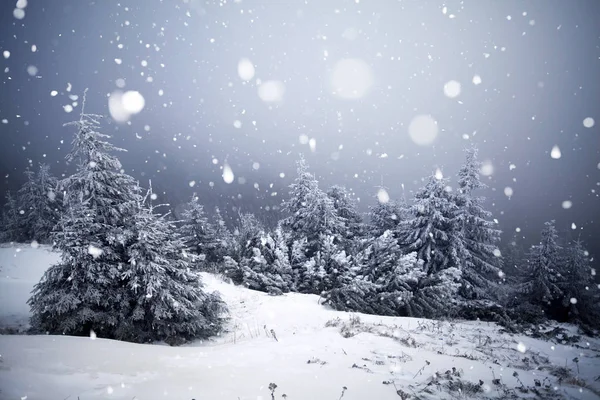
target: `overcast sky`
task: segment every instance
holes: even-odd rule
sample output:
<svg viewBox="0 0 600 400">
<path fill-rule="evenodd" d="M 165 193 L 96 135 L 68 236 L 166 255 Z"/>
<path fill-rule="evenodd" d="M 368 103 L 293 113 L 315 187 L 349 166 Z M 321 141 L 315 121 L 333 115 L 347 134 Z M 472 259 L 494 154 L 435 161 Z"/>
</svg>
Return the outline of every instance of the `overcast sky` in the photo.
<svg viewBox="0 0 600 400">
<path fill-rule="evenodd" d="M 599 244 L 600 185 L 600 1 L 594 0 L 485 1 L 299 0 L 216 1 L 148 0 L 96 1 L 82 0 L 2 1 L 0 7 L 1 96 L 0 107 L 0 190 L 19 188 L 26 167 L 47 161 L 57 176 L 69 171 L 64 161 L 73 131 L 61 125 L 79 116 L 83 88 L 88 88 L 86 111 L 105 115 L 104 132 L 113 135 L 113 142 L 129 150 L 120 157 L 126 170 L 145 184 L 150 177 L 162 200 L 178 204 L 197 190 L 203 202 L 230 210 L 233 205 L 256 211 L 281 202 L 294 176 L 294 162 L 302 152 L 324 187 L 339 183 L 354 191 L 364 212 L 373 202 L 382 182 L 392 198 L 410 197 L 423 178 L 440 169 L 445 176 L 454 176 L 463 160 L 463 148 L 476 143 L 486 164 L 487 202 L 508 237 L 519 227 L 528 244 L 537 241 L 544 221 L 556 218 L 558 229 L 575 237 L 580 234 L 592 248 Z M 223 166 L 229 165 L 234 175 L 232 183 L 223 181 Z M 567 200 L 573 204 L 568 210 L 562 206 Z"/>
</svg>

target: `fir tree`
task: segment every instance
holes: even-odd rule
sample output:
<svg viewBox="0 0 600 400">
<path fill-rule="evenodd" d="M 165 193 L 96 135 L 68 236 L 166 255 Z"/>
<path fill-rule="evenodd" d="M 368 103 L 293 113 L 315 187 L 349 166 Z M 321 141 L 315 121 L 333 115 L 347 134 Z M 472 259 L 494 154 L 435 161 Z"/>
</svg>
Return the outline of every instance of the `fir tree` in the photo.
<svg viewBox="0 0 600 400">
<path fill-rule="evenodd" d="M 406 218 L 406 213 L 405 208 L 402 204 L 392 200 L 386 202 L 382 202 L 377 199 L 376 205 L 369 207 L 369 213 L 370 223 L 369 228 L 371 235 L 378 237 L 388 230 L 394 232 L 399 224 Z"/>
<path fill-rule="evenodd" d="M 413 295 L 405 310 L 409 316 L 432 317 L 447 314 L 456 303 L 455 299 L 462 280 L 462 271 L 467 254 L 462 228 L 460 221 L 457 217 L 457 207 L 448 189 L 447 180 L 434 175 L 429 178 L 425 187 L 418 191 L 415 196 L 415 203 L 410 209 L 410 217 L 398 226 L 397 233 L 404 251 L 408 253 L 415 252 L 418 260 L 423 262 L 423 276 L 412 291 Z"/>
<path fill-rule="evenodd" d="M 527 269 L 524 274 L 524 280 L 519 287 L 521 293 L 525 295 L 527 300 L 532 304 L 547 308 L 553 302 L 559 300 L 561 302 L 565 295 L 559 286 L 561 261 L 560 259 L 561 249 L 557 243 L 558 235 L 554 225 L 554 221 L 545 222 L 545 227 L 542 231 L 541 236 L 541 242 L 537 245 L 532 246 L 529 252 Z"/>
<path fill-rule="evenodd" d="M 355 201 L 344 187 L 335 185 L 328 190 L 327 195 L 332 199 L 334 207 L 344 224 L 344 237 L 346 241 L 345 249 L 350 251 L 350 245 L 354 239 L 361 236 L 364 230 L 362 218 L 357 209 Z"/>
<path fill-rule="evenodd" d="M 251 289 L 263 291 L 273 295 L 279 295 L 283 293 L 288 292 L 293 288 L 292 271 L 287 256 L 287 248 L 280 232 L 276 231 L 262 237 L 255 247 L 252 248 L 252 256 L 244 258 L 241 263 L 244 284 Z"/>
<path fill-rule="evenodd" d="M 475 192 L 486 187 L 480 180 L 479 174 L 480 164 L 477 158 L 477 149 L 474 147 L 467 150 L 466 162 L 461 168 L 458 174 L 458 192 L 455 196 L 457 207 L 456 214 L 462 226 L 462 233 L 466 255 L 463 264 L 462 272 L 466 284 L 462 293 L 468 297 L 483 298 L 491 297 L 492 292 L 503 273 L 501 270 L 502 262 L 498 248 L 501 232 L 496 226 L 495 222 L 491 220 L 491 213 L 484 208 L 484 198 L 477 196 Z"/>
<path fill-rule="evenodd" d="M 174 224 L 165 218 L 155 215 L 152 206 L 141 203 L 135 218 L 133 239 L 127 248 L 128 265 L 121 277 L 127 281 L 128 299 L 123 304 L 125 318 L 120 325 L 116 335 L 118 339 L 137 342 L 165 341 L 171 344 L 178 344 L 197 338 L 204 338 L 218 333 L 222 324 L 221 314 L 226 310 L 224 304 L 216 294 L 205 293 L 198 272 L 190 268 L 190 264 L 184 250 L 184 241 L 177 236 Z"/>
<path fill-rule="evenodd" d="M 214 255 L 217 263 L 219 263 L 221 268 L 225 256 L 229 254 L 233 251 L 234 243 L 233 236 L 231 232 L 228 228 L 221 214 L 220 210 L 217 206 L 215 209 L 214 220 L 213 224 L 215 233 L 216 241 L 216 245 L 214 251 Z"/>
<path fill-rule="evenodd" d="M 322 294 L 327 291 L 340 287 L 348 283 L 351 279 L 348 272 L 351 264 L 351 257 L 347 255 L 345 250 L 336 244 L 334 235 L 323 235 L 320 239 L 321 246 L 319 251 L 309 260 L 305 264 L 304 279 L 300 279 L 304 284 L 302 292 L 307 293 Z"/>
<path fill-rule="evenodd" d="M 329 197 L 318 187 L 318 183 L 312 174 L 308 172 L 308 166 L 302 157 L 298 162 L 298 175 L 291 187 L 289 198 L 282 205 L 283 210 L 290 215 L 282 221 L 283 228 L 290 230 L 290 241 L 307 239 L 307 258 L 311 257 L 319 251 L 321 246 L 319 242 L 322 235 L 336 235 L 338 239 L 340 234 L 343 230 L 344 225 L 335 208 L 333 200 Z"/>
<path fill-rule="evenodd" d="M 255 215 L 250 213 L 239 214 L 239 225 L 236 232 L 237 246 L 237 259 L 240 260 L 246 257 L 252 257 L 254 253 L 252 249 L 255 247 L 259 247 L 264 233 L 265 229 L 261 222 L 257 219 Z"/>
<path fill-rule="evenodd" d="M 182 213 L 182 221 L 178 230 L 183 239 L 187 249 L 196 256 L 199 263 L 203 268 L 210 268 L 212 264 L 218 261 L 216 252 L 219 245 L 214 227 L 210 223 L 202 205 L 200 204 L 198 196 L 194 193 L 191 199 L 186 205 L 185 209 Z"/>
<path fill-rule="evenodd" d="M 565 254 L 560 276 L 557 285 L 563 294 L 562 305 L 567 309 L 567 313 L 566 319 L 573 321 L 579 321 L 596 328 L 600 326 L 600 311 L 599 300 L 600 292 L 594 280 L 589 254 L 585 249 L 581 240 L 576 240 L 564 249 Z"/>
<path fill-rule="evenodd" d="M 504 270 L 508 281 L 513 282 L 519 278 L 522 274 L 525 262 L 525 252 L 522 245 L 522 238 L 518 232 L 515 232 L 510 240 L 504 248 L 502 252 L 504 264 Z"/>
<path fill-rule="evenodd" d="M 410 208 L 410 217 L 399 225 L 395 230 L 405 253 L 416 252 L 418 259 L 423 260 L 427 275 L 431 275 L 448 268 L 462 269 L 466 251 L 460 223 L 456 216 L 457 207 L 447 188 L 447 180 L 438 178 L 434 175 L 429 178 L 425 186 L 415 194 L 415 204 Z"/>
<path fill-rule="evenodd" d="M 62 206 L 61 197 L 58 190 L 58 180 L 50 172 L 50 167 L 46 164 L 41 164 L 36 176 L 37 194 L 36 198 L 35 215 L 33 219 L 33 224 L 34 238 L 41 242 L 47 242 L 50 238 L 50 234 L 58 222 L 62 211 Z"/>
<path fill-rule="evenodd" d="M 8 241 L 21 242 L 26 240 L 26 235 L 21 212 L 25 211 L 18 208 L 17 201 L 10 191 L 7 191 L 5 195 L 5 202 L 2 215 L 3 217 L 2 229 L 0 232 L 0 241 Z"/>
<path fill-rule="evenodd" d="M 456 296 L 462 283 L 461 271 L 455 267 L 450 267 L 437 273 L 428 275 L 421 278 L 412 292 L 412 296 L 406 306 L 406 315 L 415 317 L 436 318 L 448 315 L 456 305 Z"/>
<path fill-rule="evenodd" d="M 38 219 L 39 211 L 39 188 L 35 179 L 35 173 L 29 169 L 24 172 L 26 178 L 26 182 L 21 187 L 17 193 L 18 202 L 21 214 L 20 221 L 23 231 L 23 238 L 28 241 L 34 240 L 36 235 L 35 230 L 36 220 Z"/>
<path fill-rule="evenodd" d="M 48 269 L 39 283 L 34 287 L 33 294 L 28 302 L 32 310 L 32 325 L 35 330 L 57 334 L 89 335 L 91 329 L 103 337 L 116 337 L 116 331 L 125 316 L 123 304 L 128 298 L 126 283 L 122 278 L 123 266 L 126 262 L 126 244 L 132 234 L 131 229 L 140 199 L 139 189 L 132 177 L 122 172 L 119 160 L 111 153 L 122 150 L 105 141 L 108 136 L 97 132 L 99 117 L 82 113 L 80 120 L 69 124 L 76 127 L 73 149 L 67 157 L 68 162 L 78 162 L 77 172 L 63 181 L 68 211 L 64 213 L 54 236 L 55 248 L 61 252 L 61 261 Z"/>
</svg>

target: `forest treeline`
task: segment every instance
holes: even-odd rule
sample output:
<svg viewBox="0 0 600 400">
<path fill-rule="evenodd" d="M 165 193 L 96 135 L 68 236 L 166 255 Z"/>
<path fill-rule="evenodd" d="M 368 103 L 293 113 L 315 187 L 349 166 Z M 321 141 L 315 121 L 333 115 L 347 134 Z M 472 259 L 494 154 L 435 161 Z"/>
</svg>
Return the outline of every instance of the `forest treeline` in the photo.
<svg viewBox="0 0 600 400">
<path fill-rule="evenodd" d="M 338 185 L 324 191 L 302 157 L 297 163 L 297 176 L 281 206 L 282 217 L 275 227 L 266 227 L 252 214 L 240 213 L 234 224 L 226 225 L 218 209 L 206 211 L 195 193 L 177 218 L 168 213 L 159 214 L 151 188 L 142 188 L 133 177 L 123 172 L 116 154 L 122 150 L 109 143 L 109 137 L 99 132 L 100 116 L 83 113 L 79 120 L 67 125 L 76 127 L 68 162 L 77 166 L 76 173 L 59 181 L 44 164 L 36 171 L 25 171 L 27 181 L 15 195 L 7 192 L 2 217 L 1 241 L 48 243 L 61 253 L 61 262 L 50 267 L 36 287 L 30 300 L 33 331 L 87 336 L 93 330 L 98 336 L 138 342 L 161 340 L 174 344 L 219 333 L 228 309 L 216 293 L 206 293 L 198 272 L 207 271 L 222 275 L 234 283 L 274 295 L 290 292 L 318 294 L 325 305 L 340 310 L 383 315 L 434 318 L 448 317 L 497 321 L 509 329 L 550 319 L 576 323 L 591 333 L 600 323 L 600 294 L 584 243 L 560 237 L 552 221 L 545 223 L 538 243 L 525 250 L 515 240 L 501 246 L 499 225 L 485 206 L 477 148 L 468 148 L 454 186 L 438 172 L 426 178 L 410 203 L 379 195 L 364 219 L 348 190 Z"/>
</svg>

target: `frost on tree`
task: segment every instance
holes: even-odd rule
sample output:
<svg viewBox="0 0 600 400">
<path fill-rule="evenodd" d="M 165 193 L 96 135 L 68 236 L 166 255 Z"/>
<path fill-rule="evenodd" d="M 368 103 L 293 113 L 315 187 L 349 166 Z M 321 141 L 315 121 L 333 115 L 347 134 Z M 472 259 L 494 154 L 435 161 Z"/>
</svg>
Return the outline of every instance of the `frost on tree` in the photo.
<svg viewBox="0 0 600 400">
<path fill-rule="evenodd" d="M 480 181 L 479 173 L 481 166 L 477 158 L 477 149 L 473 147 L 466 151 L 466 161 L 458 173 L 458 190 L 455 197 L 457 207 L 456 214 L 458 221 L 462 228 L 462 237 L 466 251 L 466 255 L 462 268 L 464 283 L 462 293 L 466 298 L 490 298 L 494 292 L 501 275 L 502 259 L 497 254 L 501 233 L 492 219 L 492 214 L 484 208 L 485 198 L 476 195 L 476 191 L 481 190 L 487 186 Z"/>
<path fill-rule="evenodd" d="M 140 206 L 142 200 L 139 187 L 132 177 L 122 172 L 120 161 L 111 153 L 121 150 L 104 140 L 108 137 L 98 132 L 98 117 L 84 114 L 79 121 L 72 123 L 77 129 L 68 161 L 77 163 L 77 172 L 60 183 L 66 194 L 67 209 L 62 216 L 54 236 L 55 248 L 61 252 L 61 261 L 49 268 L 36 286 L 28 303 L 32 310 L 32 325 L 35 330 L 55 334 L 89 335 L 91 330 L 101 337 L 140 341 L 163 339 L 177 341 L 210 333 L 216 326 L 210 325 L 218 302 L 213 302 L 198 288 L 199 282 L 188 270 L 187 264 L 182 257 L 182 247 L 170 225 L 154 216 L 151 211 Z M 144 302 L 140 302 L 137 289 L 143 290 Z M 205 317 L 197 322 L 198 313 Z M 142 310 L 145 314 L 142 321 L 139 317 Z M 140 267 L 132 269 L 132 263 Z"/>
<path fill-rule="evenodd" d="M 344 249 L 337 245 L 334 236 L 330 235 L 321 235 L 320 240 L 320 249 L 309 259 L 305 259 L 304 263 L 296 269 L 297 277 L 298 292 L 306 293 L 321 294 L 332 289 L 340 287 L 348 283 L 351 279 L 349 272 L 351 264 L 351 257 L 347 255 Z"/>
<path fill-rule="evenodd" d="M 525 294 L 531 303 L 546 308 L 553 302 L 563 300 L 564 294 L 558 285 L 561 276 L 560 271 L 561 261 L 560 259 L 561 249 L 557 242 L 558 236 L 556 229 L 554 225 L 554 220 L 546 223 L 544 229 L 542 230 L 540 243 L 531 247 L 528 256 L 528 263 L 523 282 L 519 288 L 522 293 Z"/>
<path fill-rule="evenodd" d="M 0 241 L 5 242 L 18 242 L 26 240 L 26 235 L 23 223 L 22 222 L 22 216 L 16 199 L 12 192 L 7 191 L 5 195 L 5 203 L 2 211 L 2 227 L 0 230 Z"/>
<path fill-rule="evenodd" d="M 563 268 L 558 284 L 563 296 L 562 300 L 562 304 L 565 314 L 559 316 L 560 319 L 575 322 L 580 322 L 592 327 L 600 328 L 600 291 L 597 284 L 594 281 L 593 271 L 589 255 L 580 239 L 570 243 L 565 249 Z"/>
<path fill-rule="evenodd" d="M 303 158 L 298 161 L 298 166 L 297 171 L 298 175 L 294 182 L 290 187 L 289 199 L 283 202 L 283 210 L 290 215 L 283 220 L 283 226 L 291 231 L 292 239 L 306 238 L 308 242 L 308 247 L 314 252 L 318 251 L 320 234 L 339 234 L 343 229 L 343 222 L 336 211 L 333 200 L 324 193 L 318 186 L 318 182 L 308 170 L 306 162 Z"/>
<path fill-rule="evenodd" d="M 140 199 L 138 186 L 132 177 L 122 172 L 119 160 L 111 152 L 122 151 L 105 140 L 108 136 L 98 132 L 99 117 L 92 115 L 82 115 L 80 120 L 69 124 L 76 127 L 72 150 L 67 157 L 68 162 L 77 163 L 77 172 L 60 183 L 66 195 L 65 201 L 67 209 L 60 220 L 54 239 L 56 249 L 62 252 L 61 262 L 50 267 L 34 290 L 29 303 L 32 309 L 32 326 L 38 330 L 58 334 L 88 335 L 92 329 L 101 337 L 114 337 L 120 321 L 125 317 L 123 305 L 128 296 L 122 276 L 127 241 L 131 234 L 131 228 L 137 205 Z"/>
<path fill-rule="evenodd" d="M 392 200 L 385 202 L 381 202 L 376 198 L 376 204 L 369 207 L 369 217 L 370 221 L 369 228 L 371 235 L 375 236 L 379 236 L 388 230 L 394 232 L 399 223 L 406 218 L 405 205 Z"/>
<path fill-rule="evenodd" d="M 455 303 L 457 292 L 460 286 L 462 270 L 467 254 L 463 233 L 457 215 L 457 207 L 447 188 L 448 184 L 447 180 L 431 176 L 424 187 L 416 193 L 413 206 L 409 210 L 410 216 L 397 227 L 396 232 L 405 253 L 415 252 L 418 259 L 423 262 L 425 277 L 419 281 L 409 311 L 409 315 L 431 317 L 443 314 L 449 307 Z"/>
<path fill-rule="evenodd" d="M 58 222 L 62 208 L 62 202 L 57 190 L 58 180 L 50 172 L 48 165 L 41 164 L 37 173 L 30 170 L 25 170 L 26 181 L 18 191 L 16 198 L 7 193 L 4 215 L 3 235 L 6 240 L 28 242 L 33 240 L 43 243 L 48 242 L 52 231 Z"/>
<path fill-rule="evenodd" d="M 360 237 L 363 233 L 363 223 L 361 215 L 358 211 L 355 201 L 345 188 L 341 186 L 335 185 L 328 190 L 327 195 L 332 199 L 334 207 L 338 216 L 342 219 L 344 227 L 343 233 L 343 237 L 346 243 L 345 247 L 347 251 L 351 250 L 350 246 L 353 239 Z"/>
<path fill-rule="evenodd" d="M 448 183 L 447 179 L 439 179 L 435 176 L 431 176 L 425 186 L 416 193 L 414 203 L 410 209 L 410 216 L 397 227 L 396 232 L 405 253 L 416 252 L 419 259 L 423 261 L 427 275 L 431 275 L 451 267 L 461 269 L 463 260 L 467 257 L 459 219 L 456 217 L 457 207 L 451 195 L 447 189 Z"/>
<path fill-rule="evenodd" d="M 410 303 L 413 298 L 412 292 L 417 288 L 419 282 L 425 275 L 422 266 L 422 261 L 418 261 L 415 253 L 403 255 L 396 241 L 389 230 L 377 238 L 371 239 L 369 244 L 356 256 L 355 262 L 351 269 L 351 279 L 342 287 L 334 289 L 327 293 L 327 303 L 337 310 L 354 311 L 383 315 L 400 316 L 409 315 Z"/>
<path fill-rule="evenodd" d="M 236 284 L 242 284 L 244 280 L 242 261 L 250 259 L 254 256 L 253 248 L 260 246 L 261 237 L 263 236 L 264 228 L 255 216 L 249 213 L 239 214 L 239 220 L 233 236 L 234 239 L 229 247 L 228 255 L 224 257 L 223 269 L 223 273 Z"/>
<path fill-rule="evenodd" d="M 19 202 L 24 211 L 22 223 L 26 230 L 26 235 L 28 240 L 35 240 L 39 242 L 47 242 L 53 229 L 56 225 L 60 216 L 61 208 L 60 198 L 57 194 L 58 190 L 58 180 L 50 173 L 49 166 L 45 164 L 41 164 L 36 175 L 30 171 L 26 171 L 27 181 L 19 191 Z"/>
<path fill-rule="evenodd" d="M 316 286 L 311 283 L 314 277 L 323 274 L 326 269 L 321 261 L 315 259 L 327 244 L 323 242 L 324 238 L 334 237 L 334 244 L 342 243 L 344 228 L 344 220 L 339 216 L 332 199 L 318 187 L 318 183 L 312 174 L 308 172 L 308 168 L 304 159 L 299 159 L 298 164 L 298 176 L 290 187 L 289 199 L 283 202 L 282 208 L 288 215 L 282 222 L 282 227 L 289 231 L 288 246 L 297 251 L 302 245 L 303 253 L 302 258 L 306 258 L 305 262 L 299 263 L 292 258 L 292 267 L 297 278 L 302 280 L 306 277 L 311 277 L 311 282 L 297 281 L 296 285 L 300 291 L 304 291 L 304 287 L 312 293 L 316 291 Z"/>
<path fill-rule="evenodd" d="M 215 269 L 221 273 L 224 261 L 224 257 L 231 253 L 233 250 L 235 245 L 233 236 L 231 232 L 228 228 L 223 218 L 219 208 L 215 206 L 215 212 L 213 218 L 213 224 L 215 233 L 216 241 L 213 251 L 213 257 L 212 261 L 219 267 Z"/>
<path fill-rule="evenodd" d="M 266 234 L 261 232 L 259 240 L 252 242 L 251 254 L 247 254 L 240 262 L 243 278 L 243 283 L 251 289 L 262 291 L 273 295 L 277 295 L 294 290 L 292 271 L 287 254 L 288 251 L 282 231 L 279 228 L 273 232 Z"/>
<path fill-rule="evenodd" d="M 190 201 L 186 204 L 185 209 L 182 214 L 182 220 L 178 230 L 183 239 L 187 249 L 193 254 L 197 256 L 196 259 L 200 267 L 207 268 L 213 267 L 218 261 L 217 253 L 219 246 L 219 242 L 214 227 L 209 221 L 202 204 L 200 204 L 198 196 L 194 193 Z"/>
<path fill-rule="evenodd" d="M 118 339 L 137 342 L 148 342 L 162 340 L 172 344 L 178 344 L 197 338 L 205 338 L 219 332 L 222 325 L 222 315 L 226 308 L 218 295 L 205 292 L 198 272 L 190 266 L 189 259 L 185 253 L 185 246 L 183 240 L 177 236 L 174 224 L 166 219 L 155 214 L 152 206 L 141 203 L 134 219 L 133 236 L 126 250 L 128 265 L 123 267 L 122 278 L 127 284 L 127 292 L 128 296 L 125 317 L 116 333 Z"/>
</svg>

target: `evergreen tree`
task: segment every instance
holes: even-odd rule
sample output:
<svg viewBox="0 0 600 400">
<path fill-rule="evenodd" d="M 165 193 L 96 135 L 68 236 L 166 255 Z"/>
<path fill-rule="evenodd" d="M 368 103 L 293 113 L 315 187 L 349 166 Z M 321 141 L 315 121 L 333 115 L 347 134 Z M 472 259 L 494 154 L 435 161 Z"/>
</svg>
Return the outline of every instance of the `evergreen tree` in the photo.
<svg viewBox="0 0 600 400">
<path fill-rule="evenodd" d="M 425 186 L 416 193 L 414 205 L 410 209 L 409 217 L 398 226 L 396 235 L 399 239 L 405 253 L 415 252 L 418 260 L 423 262 L 423 276 L 412 291 L 413 295 L 406 308 L 407 314 L 411 316 L 432 317 L 447 314 L 456 303 L 456 299 L 462 278 L 462 271 L 467 255 L 461 223 L 457 216 L 457 207 L 447 187 L 447 180 L 434 175 L 429 178 Z"/>
<path fill-rule="evenodd" d="M 293 241 L 289 253 L 290 264 L 292 268 L 292 273 L 294 285 L 299 292 L 302 292 L 305 285 L 304 283 L 305 271 L 305 264 L 308 260 L 306 255 L 307 251 L 307 243 L 306 238 L 302 238 Z M 288 240 L 289 243 L 289 237 Z"/>
<path fill-rule="evenodd" d="M 455 196 L 457 207 L 456 214 L 462 226 L 462 232 L 466 254 L 462 270 L 465 283 L 462 294 L 469 298 L 489 298 L 503 275 L 501 270 L 502 262 L 498 248 L 501 232 L 496 226 L 495 222 L 491 220 L 491 213 L 484 208 L 484 198 L 476 196 L 475 192 L 486 187 L 480 180 L 479 173 L 481 165 L 477 158 L 477 149 L 474 147 L 467 150 L 466 162 L 461 168 L 458 174 L 458 192 Z"/>
<path fill-rule="evenodd" d="M 211 268 L 214 263 L 218 261 L 217 252 L 219 244 L 214 227 L 210 223 L 202 205 L 200 204 L 198 196 L 194 193 L 181 215 L 183 220 L 180 225 L 178 231 L 183 239 L 187 249 L 196 256 L 196 259 L 203 268 Z"/>
<path fill-rule="evenodd" d="M 558 236 L 554 225 L 554 221 L 545 222 L 545 227 L 542 231 L 540 244 L 532 246 L 528 255 L 528 263 L 527 268 L 523 276 L 524 280 L 519 287 L 520 291 L 531 304 L 540 306 L 547 309 L 552 302 L 562 301 L 565 295 L 557 283 L 561 280 L 560 267 L 561 269 L 561 262 L 560 258 L 561 250 L 557 242 Z"/>
<path fill-rule="evenodd" d="M 344 224 L 344 237 L 346 241 L 346 250 L 350 250 L 350 245 L 355 238 L 360 237 L 363 233 L 363 223 L 362 218 L 357 209 L 355 201 L 344 187 L 335 185 L 328 190 L 327 195 L 332 199 L 334 207 Z"/>
<path fill-rule="evenodd" d="M 382 202 L 376 199 L 376 204 L 369 207 L 369 217 L 370 219 L 369 230 L 371 234 L 376 237 L 380 236 L 388 230 L 394 232 L 401 221 L 406 218 L 406 211 L 404 205 L 393 200 L 389 200 L 386 202 Z"/>
<path fill-rule="evenodd" d="M 214 222 L 213 224 L 215 233 L 216 241 L 216 246 L 214 250 L 214 254 L 216 259 L 216 262 L 222 265 L 225 256 L 233 252 L 234 244 L 234 239 L 232 234 L 228 228 L 221 214 L 220 209 L 217 207 L 215 207 Z"/>
<path fill-rule="evenodd" d="M 32 310 L 32 326 L 39 331 L 60 334 L 88 335 L 92 329 L 101 337 L 116 337 L 116 331 L 125 316 L 122 303 L 128 299 L 126 284 L 122 277 L 123 267 L 126 263 L 126 244 L 131 235 L 131 229 L 140 199 L 139 189 L 132 177 L 122 172 L 119 160 L 111 153 L 122 150 L 105 141 L 108 136 L 98 132 L 99 116 L 82 114 L 80 120 L 69 124 L 77 128 L 73 142 L 73 149 L 67 157 L 68 162 L 78 162 L 77 172 L 63 181 L 68 211 L 64 213 L 54 236 L 55 248 L 61 252 L 61 261 L 48 269 L 38 284 L 34 287 L 33 294 L 28 302 Z"/>
<path fill-rule="evenodd" d="M 32 207 L 33 211 L 31 217 L 33 225 L 33 238 L 40 242 L 47 242 L 50 238 L 51 232 L 59 221 L 62 208 L 61 197 L 58 190 L 58 180 L 50 172 L 48 164 L 41 164 L 35 178 L 35 183 L 36 187 L 35 194 L 35 205 Z"/>
<path fill-rule="evenodd" d="M 329 197 L 318 187 L 318 183 L 314 176 L 308 172 L 308 166 L 302 157 L 298 162 L 298 175 L 291 187 L 289 199 L 283 202 L 282 209 L 290 215 L 282 221 L 283 228 L 290 230 L 290 241 L 307 239 L 307 257 L 310 258 L 320 250 L 320 238 L 324 235 L 335 235 L 338 241 L 344 225 L 335 208 L 333 200 Z"/>
<path fill-rule="evenodd" d="M 264 235 L 252 250 L 252 256 L 243 258 L 241 265 L 244 284 L 251 289 L 263 291 L 273 295 L 278 295 L 290 291 L 293 287 L 292 270 L 287 257 L 287 248 L 280 232 L 276 231 L 271 234 Z"/>
<path fill-rule="evenodd" d="M 395 239 L 389 230 L 379 237 L 370 240 L 367 246 L 357 254 L 354 265 L 350 270 L 350 278 L 345 285 L 339 288 L 335 288 L 327 293 L 327 303 L 339 310 L 362 312 L 381 315 L 400 316 L 413 315 L 421 310 L 421 301 L 420 297 L 415 298 L 412 293 L 417 291 L 422 280 L 426 278 L 422 261 L 418 260 L 415 252 L 403 255 Z M 412 304 L 416 300 L 418 304 Z"/>
<path fill-rule="evenodd" d="M 122 274 L 122 279 L 126 280 L 128 299 L 122 303 L 123 313 L 126 318 L 122 321 L 116 334 L 117 339 L 138 342 L 148 342 L 161 340 L 171 344 L 178 344 L 197 338 L 204 338 L 215 334 L 221 329 L 222 321 L 221 315 L 226 309 L 218 295 L 204 292 L 198 272 L 191 268 L 185 250 L 184 241 L 178 237 L 174 223 L 154 214 L 152 206 L 141 203 L 135 218 L 133 238 L 127 248 L 128 266 Z"/>
<path fill-rule="evenodd" d="M 522 245 L 522 239 L 517 231 L 515 232 L 510 240 L 504 248 L 502 252 L 504 264 L 504 271 L 509 282 L 514 282 L 519 279 L 523 272 L 525 261 L 525 252 Z"/>
<path fill-rule="evenodd" d="M 333 235 L 323 235 L 320 239 L 321 246 L 319 251 L 310 259 L 304 263 L 303 276 L 300 280 L 300 291 L 304 293 L 312 293 L 320 295 L 329 290 L 340 287 L 348 283 L 351 279 L 348 273 L 351 265 L 351 257 L 347 255 L 344 249 L 337 245 Z"/>
<path fill-rule="evenodd" d="M 27 239 L 26 238 L 25 229 L 24 229 L 21 211 L 24 213 L 17 205 L 17 201 L 10 191 L 7 191 L 5 195 L 5 202 L 2 215 L 3 217 L 2 229 L 0 233 L 0 237 L 1 241 L 8 241 L 21 242 Z"/>
<path fill-rule="evenodd" d="M 246 257 L 252 257 L 254 253 L 252 249 L 255 247 L 259 247 L 261 241 L 264 234 L 265 229 L 261 222 L 257 219 L 255 215 L 250 213 L 239 214 L 239 225 L 237 231 L 237 259 L 240 260 Z"/>
<path fill-rule="evenodd" d="M 393 272 L 399 260 L 402 256 L 402 252 L 397 241 L 393 236 L 391 231 L 385 231 L 382 235 L 370 240 L 368 245 L 358 254 L 357 259 L 360 263 L 361 275 L 370 281 L 381 285 Z"/>
<path fill-rule="evenodd" d="M 571 321 L 579 321 L 596 328 L 600 326 L 600 311 L 599 300 L 600 292 L 594 281 L 588 252 L 584 249 L 583 244 L 580 240 L 576 240 L 564 249 L 565 254 L 560 276 L 557 285 L 563 294 L 562 304 L 566 309 L 568 314 L 566 318 Z"/>
<path fill-rule="evenodd" d="M 35 227 L 39 212 L 39 188 L 35 179 L 35 173 L 28 169 L 24 172 L 26 178 L 26 182 L 21 187 L 17 193 L 17 197 L 21 213 L 20 222 L 22 227 L 23 237 L 27 242 L 35 239 Z"/>
<path fill-rule="evenodd" d="M 397 235 L 405 253 L 416 252 L 418 259 L 423 260 L 427 275 L 432 275 L 445 269 L 452 268 L 462 269 L 463 262 L 466 258 L 466 251 L 460 221 L 456 218 L 457 207 L 447 188 L 447 180 L 438 178 L 434 175 L 429 178 L 425 186 L 416 193 L 414 205 L 410 209 L 410 217 L 401 223 L 396 229 Z"/>
<path fill-rule="evenodd" d="M 455 267 L 451 267 L 432 274 L 425 276 L 418 280 L 416 287 L 412 292 L 412 296 L 406 305 L 406 315 L 415 317 L 436 318 L 443 316 L 447 316 L 452 310 L 456 304 L 456 296 L 461 285 L 462 281 L 461 271 Z"/>
</svg>

